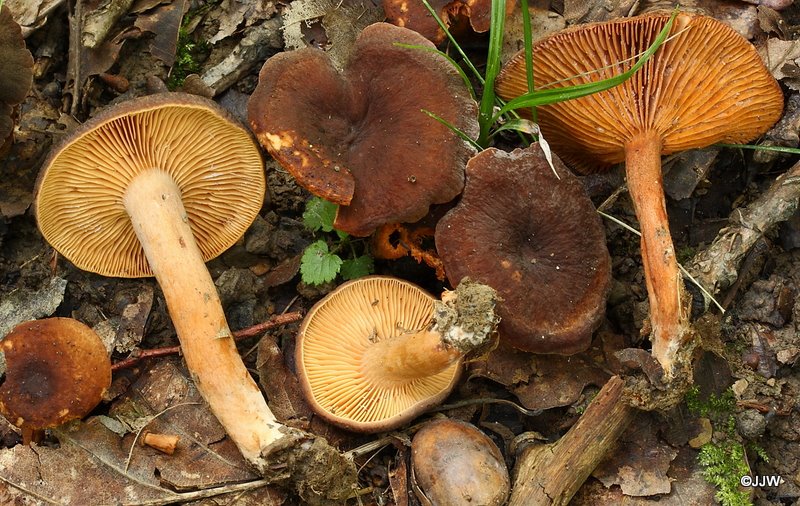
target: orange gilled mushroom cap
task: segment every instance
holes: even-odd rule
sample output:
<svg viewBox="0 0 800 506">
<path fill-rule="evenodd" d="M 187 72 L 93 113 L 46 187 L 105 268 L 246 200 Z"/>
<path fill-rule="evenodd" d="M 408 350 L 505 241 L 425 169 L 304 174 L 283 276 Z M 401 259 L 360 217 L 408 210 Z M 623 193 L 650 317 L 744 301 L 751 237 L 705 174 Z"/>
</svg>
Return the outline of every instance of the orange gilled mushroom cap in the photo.
<svg viewBox="0 0 800 506">
<path fill-rule="evenodd" d="M 7 365 L 5 380 L 0 387 L 0 412 L 12 423 L 23 428 L 38 430 L 57 426 L 69 421 L 86 416 L 101 401 L 102 396 L 111 385 L 111 364 L 103 343 L 94 331 L 84 324 L 70 318 L 51 318 L 18 324 L 0 343 L 0 349 L 4 352 Z"/>
<path fill-rule="evenodd" d="M 313 409 L 328 421 L 352 430 L 367 432 L 378 432 L 396 427 L 420 414 L 426 409 L 441 402 L 450 392 L 460 376 L 460 359 L 439 373 L 431 376 L 411 378 L 405 381 L 380 377 L 381 363 L 364 363 L 370 347 L 381 341 L 426 328 L 432 321 L 435 297 L 413 284 L 393 277 L 370 276 L 342 284 L 320 301 L 310 310 L 301 327 L 296 346 L 296 361 L 299 380 Z"/>
<path fill-rule="evenodd" d="M 766 68 L 752 45 L 730 27 L 713 18 L 681 12 L 673 24 L 670 37 L 633 77 L 611 89 L 581 98 L 537 108 L 539 124 L 545 137 L 561 157 L 581 171 L 590 172 L 621 162 L 625 157 L 623 144 L 642 131 L 656 131 L 661 137 L 663 154 L 725 142 L 747 142 L 760 135 L 779 119 L 783 108 L 783 96 L 779 86 Z M 642 16 L 573 27 L 536 42 L 533 49 L 534 74 L 537 88 L 544 89 L 593 82 L 619 75 L 631 67 L 639 55 L 651 45 L 670 17 L 670 12 L 654 12 Z M 519 53 L 506 65 L 497 79 L 496 91 L 504 99 L 509 100 L 527 92 L 524 53 Z"/>
<path fill-rule="evenodd" d="M 122 200 L 129 182 L 144 170 L 159 169 L 170 174 L 180 189 L 193 234 L 205 260 L 214 258 L 232 245 L 245 231 L 261 208 L 265 192 L 265 181 L 263 163 L 258 147 L 247 130 L 211 100 L 182 93 L 164 93 L 127 101 L 108 108 L 87 122 L 55 148 L 44 165 L 37 187 L 36 214 L 41 232 L 52 246 L 81 269 L 108 276 L 139 277 L 152 275 L 147 259 L 131 225 Z"/>
</svg>

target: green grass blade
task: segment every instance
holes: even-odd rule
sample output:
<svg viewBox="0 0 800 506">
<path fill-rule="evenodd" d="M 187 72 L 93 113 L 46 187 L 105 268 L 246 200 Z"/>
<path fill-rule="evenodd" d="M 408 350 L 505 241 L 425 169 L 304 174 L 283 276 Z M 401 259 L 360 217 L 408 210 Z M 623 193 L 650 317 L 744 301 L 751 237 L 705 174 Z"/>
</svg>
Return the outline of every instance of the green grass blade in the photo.
<svg viewBox="0 0 800 506">
<path fill-rule="evenodd" d="M 523 25 L 523 32 L 524 50 L 526 66 L 526 79 L 529 90 L 535 90 L 533 70 L 532 39 L 532 31 L 529 8 L 528 4 L 528 0 L 521 0 L 521 4 Z M 537 122 L 537 115 L 536 108 L 532 106 L 531 111 L 533 121 Z"/>
<path fill-rule="evenodd" d="M 503 106 L 495 116 L 495 120 L 505 113 L 511 110 L 550 104 L 578 98 L 609 89 L 620 84 L 629 78 L 642 67 L 647 60 L 654 54 L 667 38 L 678 12 L 677 8 L 653 43 L 629 70 L 611 78 L 595 82 L 554 89 L 537 90 L 513 99 Z"/>
<path fill-rule="evenodd" d="M 437 53 L 447 59 L 457 71 L 461 77 L 470 93 L 473 100 L 477 100 L 475 92 L 471 82 L 461 66 L 450 56 L 436 48 L 432 48 L 427 46 L 409 44 L 399 43 L 395 42 L 394 45 L 399 47 L 427 51 Z"/>
<path fill-rule="evenodd" d="M 453 46 L 460 55 L 470 71 L 474 74 L 475 78 L 482 84 L 484 83 L 484 78 L 474 66 L 450 32 L 447 27 L 440 18 L 438 14 L 431 6 L 427 0 L 422 0 L 423 4 L 436 21 L 440 28 L 442 29 Z"/>
<path fill-rule="evenodd" d="M 501 69 L 501 54 L 503 41 L 505 18 L 506 0 L 492 0 L 491 17 L 491 25 L 484 84 L 482 95 L 479 107 L 479 116 L 480 134 L 477 143 L 485 148 L 488 144 L 489 133 L 496 120 L 493 115 L 495 100 L 494 82 Z"/>
<path fill-rule="evenodd" d="M 459 129 L 454 125 L 448 121 L 434 113 L 425 109 L 421 109 L 421 111 L 442 124 L 448 128 L 452 131 L 462 139 L 467 142 L 474 147 L 477 151 L 481 151 L 483 149 L 482 146 L 472 139 L 465 133 Z"/>
<path fill-rule="evenodd" d="M 793 154 L 800 154 L 800 148 L 795 148 L 780 146 L 749 145 L 747 144 L 736 144 L 718 143 L 713 146 L 719 147 L 741 149 L 745 149 L 761 151 L 769 151 Z"/>
</svg>

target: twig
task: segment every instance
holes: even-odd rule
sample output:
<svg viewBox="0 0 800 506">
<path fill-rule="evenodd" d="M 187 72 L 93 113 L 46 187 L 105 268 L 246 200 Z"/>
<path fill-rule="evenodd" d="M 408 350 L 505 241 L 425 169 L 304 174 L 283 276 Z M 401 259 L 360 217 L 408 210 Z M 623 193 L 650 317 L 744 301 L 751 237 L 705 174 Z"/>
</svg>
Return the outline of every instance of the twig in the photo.
<svg viewBox="0 0 800 506">
<path fill-rule="evenodd" d="M 239 340 L 258 335 L 269 329 L 298 321 L 304 316 L 299 312 L 292 312 L 274 316 L 267 321 L 247 328 L 232 332 L 235 339 Z M 112 372 L 130 367 L 145 359 L 177 354 L 180 352 L 180 346 L 143 350 L 136 355 L 120 361 L 112 365 Z"/>
</svg>

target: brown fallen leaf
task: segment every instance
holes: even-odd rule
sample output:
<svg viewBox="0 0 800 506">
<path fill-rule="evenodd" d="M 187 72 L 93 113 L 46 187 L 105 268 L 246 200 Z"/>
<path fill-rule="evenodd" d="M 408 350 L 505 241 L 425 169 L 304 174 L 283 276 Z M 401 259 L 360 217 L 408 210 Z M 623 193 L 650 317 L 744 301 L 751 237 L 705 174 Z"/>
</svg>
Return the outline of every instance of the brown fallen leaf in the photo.
<svg viewBox="0 0 800 506">
<path fill-rule="evenodd" d="M 142 375 L 122 400 L 113 406 L 110 417 L 94 417 L 85 422 L 77 422 L 53 431 L 61 445 L 57 448 L 20 445 L 0 451 L 0 497 L 9 496 L 14 501 L 36 500 L 40 502 L 72 505 L 141 503 L 147 501 L 165 501 L 182 502 L 212 496 L 236 493 L 237 499 L 254 494 L 260 495 L 261 504 L 281 504 L 284 496 L 273 488 L 265 488 L 265 482 L 248 470 L 235 445 L 225 437 L 224 432 L 203 402 L 191 381 L 174 362 L 163 360 Z M 174 454 L 169 456 L 135 443 L 139 432 L 146 427 L 150 431 L 180 435 L 180 441 Z"/>
</svg>

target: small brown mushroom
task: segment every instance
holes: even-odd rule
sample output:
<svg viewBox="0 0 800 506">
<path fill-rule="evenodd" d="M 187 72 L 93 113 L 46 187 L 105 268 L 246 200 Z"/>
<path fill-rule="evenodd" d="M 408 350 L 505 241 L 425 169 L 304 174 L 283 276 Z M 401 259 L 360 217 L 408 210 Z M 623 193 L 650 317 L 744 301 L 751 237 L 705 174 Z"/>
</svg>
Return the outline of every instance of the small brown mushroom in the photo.
<svg viewBox="0 0 800 506">
<path fill-rule="evenodd" d="M 438 419 L 427 423 L 415 435 L 412 441 L 412 468 L 417 494 L 421 503 L 442 506 L 459 506 L 470 504 L 484 506 L 500 506 L 505 503 L 510 487 L 509 474 L 501 453 L 492 440 L 470 423 L 452 419 Z"/>
<path fill-rule="evenodd" d="M 766 131 L 781 116 L 784 95 L 751 44 L 728 26 L 710 17 L 680 12 L 671 28 L 670 37 L 632 78 L 611 89 L 585 97 L 538 108 L 538 120 L 544 136 L 559 155 L 582 172 L 591 172 L 625 160 L 628 187 L 642 231 L 641 245 L 647 290 L 650 299 L 653 353 L 663 367 L 667 378 L 672 376 L 676 353 L 688 333 L 688 317 L 684 306 L 683 287 L 669 230 L 662 184 L 660 155 L 722 142 L 746 142 Z M 670 18 L 670 13 L 656 12 L 637 17 L 574 27 L 537 42 L 534 48 L 534 76 L 542 89 L 592 82 L 611 77 L 629 68 L 640 54 L 649 47 Z M 507 64 L 497 79 L 497 92 L 506 101 L 527 92 L 524 54 L 519 53 Z"/>
<path fill-rule="evenodd" d="M 0 148 L 13 131 L 12 108 L 23 101 L 31 86 L 33 78 L 32 68 L 33 60 L 31 53 L 26 49 L 20 26 L 15 22 L 7 6 L 1 6 L 0 11 Z"/>
<path fill-rule="evenodd" d="M 5 354 L 6 366 L 5 379 L 0 385 L 0 413 L 12 423 L 23 430 L 23 442 L 28 445 L 35 436 L 37 431 L 58 426 L 72 420 L 82 418 L 98 405 L 111 383 L 111 363 L 101 339 L 90 327 L 70 318 L 50 318 L 18 324 L 0 343 L 0 349 Z"/>
<path fill-rule="evenodd" d="M 411 29 L 419 33 L 437 46 L 446 40 L 446 34 L 420 0 L 384 0 L 383 5 L 387 21 L 395 25 Z M 454 28 L 465 24 L 464 18 L 468 19 L 470 26 L 474 32 L 483 33 L 489 30 L 491 22 L 491 0 L 430 0 L 430 5 L 443 23 L 452 34 Z M 516 4 L 516 0 L 506 0 L 506 15 L 511 14 Z"/>
<path fill-rule="evenodd" d="M 558 177 L 551 168 L 537 143 L 527 148 L 508 153 L 492 148 L 479 153 L 467 164 L 467 183 L 461 201 L 440 220 L 436 228 L 436 246 L 451 284 L 466 276 L 491 286 L 497 290 L 501 300 L 498 304 L 500 338 L 520 349 L 540 353 L 572 354 L 586 349 L 603 315 L 611 278 L 611 267 L 602 223 L 581 184 L 555 156 L 553 161 Z"/>
<path fill-rule="evenodd" d="M 248 102 L 248 118 L 253 131 L 272 156 L 312 193 L 340 205 L 334 227 L 354 235 L 366 236 L 384 223 L 417 221 L 426 215 L 431 204 L 449 202 L 463 190 L 465 164 L 474 149 L 447 127 L 421 111 L 427 110 L 445 119 L 472 138 L 478 135 L 477 106 L 455 68 L 444 58 L 430 51 L 400 47 L 400 43 L 434 47 L 416 32 L 384 23 L 376 23 L 366 28 L 358 37 L 350 60 L 342 73 L 336 70 L 325 53 L 311 48 L 277 54 L 266 62 L 259 75 L 259 84 Z"/>
<path fill-rule="evenodd" d="M 342 284 L 320 301 L 310 310 L 301 327 L 296 343 L 296 362 L 299 380 L 311 407 L 326 420 L 351 430 L 367 432 L 386 431 L 403 424 L 444 399 L 458 380 L 463 357 L 490 344 L 496 326 L 494 289 L 464 279 L 456 292 L 446 292 L 441 302 L 415 285 L 397 278 L 370 276 Z"/>
</svg>

